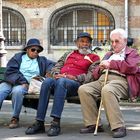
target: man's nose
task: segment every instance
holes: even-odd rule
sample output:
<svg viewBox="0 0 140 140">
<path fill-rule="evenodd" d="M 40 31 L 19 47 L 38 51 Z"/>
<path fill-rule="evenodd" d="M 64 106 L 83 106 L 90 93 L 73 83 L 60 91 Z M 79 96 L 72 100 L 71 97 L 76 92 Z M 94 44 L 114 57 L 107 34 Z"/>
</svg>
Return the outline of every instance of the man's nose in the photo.
<svg viewBox="0 0 140 140">
<path fill-rule="evenodd" d="M 88 46 L 89 42 L 83 42 L 84 47 L 85 46 Z"/>
<path fill-rule="evenodd" d="M 114 40 L 112 43 L 112 46 L 115 46 L 116 44 L 116 42 Z"/>
</svg>

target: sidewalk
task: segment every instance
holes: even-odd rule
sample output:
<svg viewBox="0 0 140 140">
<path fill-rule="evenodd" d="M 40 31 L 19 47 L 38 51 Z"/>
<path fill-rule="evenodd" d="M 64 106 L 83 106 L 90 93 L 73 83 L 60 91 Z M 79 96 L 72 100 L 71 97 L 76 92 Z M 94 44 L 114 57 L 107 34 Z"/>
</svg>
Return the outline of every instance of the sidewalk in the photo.
<svg viewBox="0 0 140 140">
<path fill-rule="evenodd" d="M 81 110 L 80 105 L 74 104 L 70 104 L 66 103 L 65 106 L 62 117 L 61 125 L 62 131 L 61 135 L 60 135 L 56 137 L 49 137 L 44 133 L 45 134 L 29 135 L 25 135 L 25 131 L 27 127 L 33 123 L 36 114 L 36 110 L 26 108 L 27 112 L 28 113 L 24 113 L 24 106 L 21 113 L 20 122 L 20 128 L 16 129 L 9 129 L 8 126 L 11 116 L 11 102 L 9 101 L 4 102 L 4 103 L 0 112 L 0 139 L 3 140 L 49 140 L 53 139 L 58 140 L 94 140 L 92 139 L 101 140 L 110 140 L 114 139 L 111 136 L 107 121 L 103 109 L 102 112 L 102 121 L 104 125 L 105 131 L 104 133 L 100 133 L 99 132 L 97 136 L 94 136 L 92 132 L 92 134 L 80 134 L 79 131 L 82 126 L 83 128 L 83 124 Z M 140 138 L 140 107 L 121 107 L 125 120 L 127 128 L 128 134 L 125 138 L 120 138 L 120 140 L 139 140 Z M 48 128 L 49 123 L 51 120 L 50 116 L 49 118 L 50 110 L 52 103 L 50 103 L 48 113 L 47 111 L 46 124 L 46 131 Z"/>
</svg>

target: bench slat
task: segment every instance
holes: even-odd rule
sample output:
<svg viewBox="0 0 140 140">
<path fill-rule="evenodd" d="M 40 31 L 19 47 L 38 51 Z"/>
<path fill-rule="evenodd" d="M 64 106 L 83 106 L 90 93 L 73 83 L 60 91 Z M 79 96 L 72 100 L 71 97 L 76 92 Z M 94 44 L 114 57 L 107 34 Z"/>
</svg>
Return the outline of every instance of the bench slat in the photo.
<svg viewBox="0 0 140 140">
<path fill-rule="evenodd" d="M 24 98 L 29 99 L 39 99 L 39 94 L 26 94 L 24 97 Z"/>
</svg>

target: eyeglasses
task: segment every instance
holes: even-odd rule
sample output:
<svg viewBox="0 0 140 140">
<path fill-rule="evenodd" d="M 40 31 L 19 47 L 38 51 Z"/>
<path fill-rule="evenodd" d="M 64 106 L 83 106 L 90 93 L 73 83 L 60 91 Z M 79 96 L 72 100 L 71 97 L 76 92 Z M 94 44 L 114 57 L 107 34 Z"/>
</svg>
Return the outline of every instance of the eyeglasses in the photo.
<svg viewBox="0 0 140 140">
<path fill-rule="evenodd" d="M 42 51 L 39 49 L 31 48 L 31 50 L 30 48 L 31 52 L 35 52 L 35 50 L 38 54 L 39 53 Z"/>
<path fill-rule="evenodd" d="M 112 45 L 115 41 L 115 43 L 119 43 L 121 41 L 117 40 L 111 40 Z"/>
</svg>

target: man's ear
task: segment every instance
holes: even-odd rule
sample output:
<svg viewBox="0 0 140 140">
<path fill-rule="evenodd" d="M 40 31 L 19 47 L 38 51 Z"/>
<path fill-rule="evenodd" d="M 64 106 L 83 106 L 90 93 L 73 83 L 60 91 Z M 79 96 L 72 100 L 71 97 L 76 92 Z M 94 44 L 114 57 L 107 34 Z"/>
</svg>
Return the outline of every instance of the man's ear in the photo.
<svg viewBox="0 0 140 140">
<path fill-rule="evenodd" d="M 124 39 L 126 43 L 127 45 L 127 39 Z"/>
<path fill-rule="evenodd" d="M 74 41 L 76 46 L 79 48 L 79 44 L 78 40 L 76 40 Z"/>
</svg>

